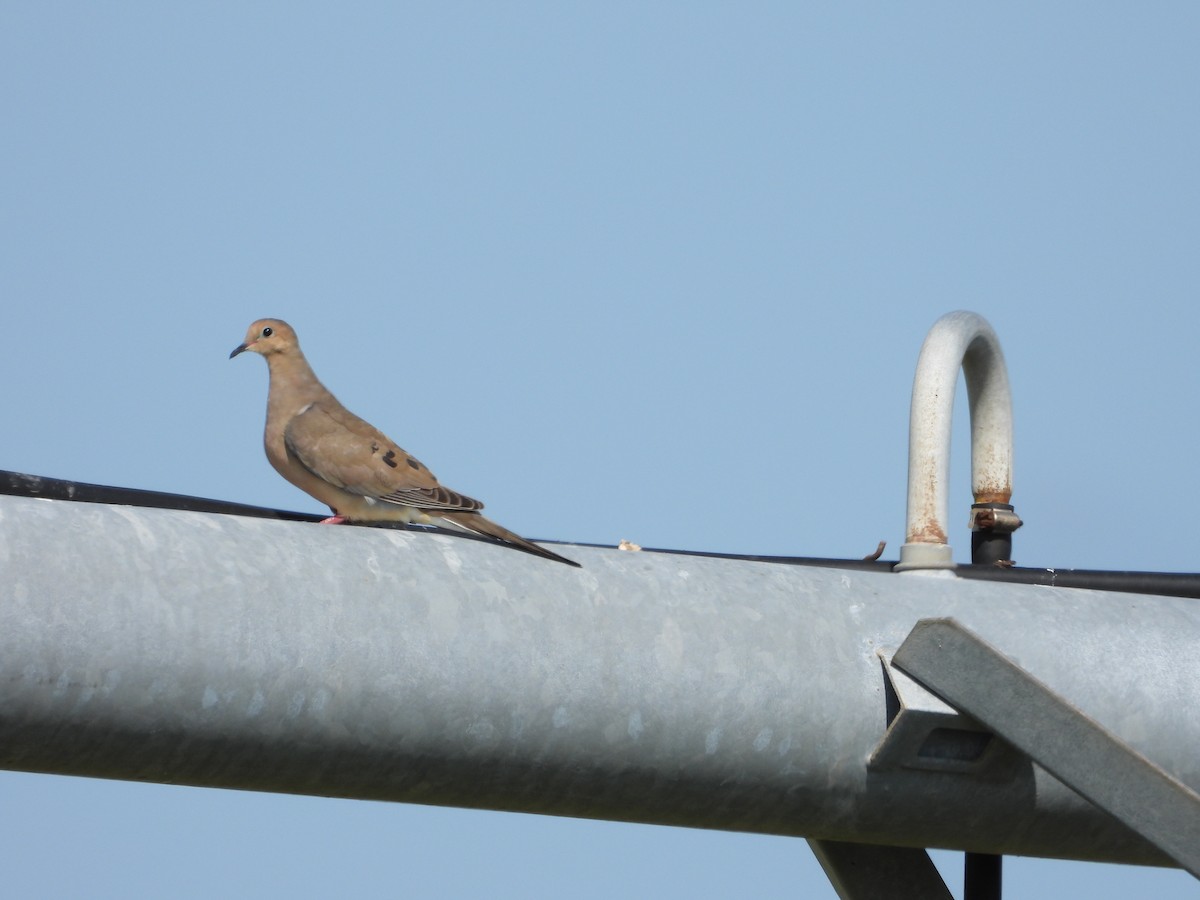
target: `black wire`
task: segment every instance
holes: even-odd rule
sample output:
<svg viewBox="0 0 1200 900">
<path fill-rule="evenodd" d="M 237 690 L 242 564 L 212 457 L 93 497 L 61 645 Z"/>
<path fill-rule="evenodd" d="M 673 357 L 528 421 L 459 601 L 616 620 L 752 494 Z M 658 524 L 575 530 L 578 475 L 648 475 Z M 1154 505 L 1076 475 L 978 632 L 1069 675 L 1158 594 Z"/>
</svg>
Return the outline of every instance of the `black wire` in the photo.
<svg viewBox="0 0 1200 900">
<path fill-rule="evenodd" d="M 80 502 L 122 505 L 306 522 L 318 522 L 321 516 L 177 494 L 91 484 L 0 470 L 0 494 Z M 1129 571 L 1024 568 L 989 565 L 959 565 L 955 570 L 958 575 L 967 579 L 1159 595 L 1200 599 L 1200 574 Z M 645 552 L 779 564 L 887 572 L 895 565 L 894 561 L 757 555 L 666 549 L 646 548 Z M 398 523 L 378 523 L 379 526 L 440 533 L 480 540 L 488 539 L 454 530 Z M 613 545 L 577 543 L 573 546 L 609 547 Z M 542 543 L 564 544 L 568 541 L 538 541 Z"/>
</svg>

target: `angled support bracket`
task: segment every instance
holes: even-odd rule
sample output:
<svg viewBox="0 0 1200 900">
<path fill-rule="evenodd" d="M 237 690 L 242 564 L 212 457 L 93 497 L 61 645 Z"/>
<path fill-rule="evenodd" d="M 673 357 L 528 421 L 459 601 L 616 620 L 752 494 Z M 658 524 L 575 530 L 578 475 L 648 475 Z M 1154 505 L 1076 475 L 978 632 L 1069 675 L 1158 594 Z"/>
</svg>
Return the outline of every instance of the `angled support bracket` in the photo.
<svg viewBox="0 0 1200 900">
<path fill-rule="evenodd" d="M 888 729 L 868 760 L 868 768 L 879 773 L 904 769 L 967 775 L 982 779 L 1002 781 L 1012 778 L 1018 769 L 1027 765 L 1026 756 L 999 739 L 970 717 L 949 705 L 894 666 L 891 651 L 881 647 L 876 654 L 882 664 L 888 721 Z"/>
<path fill-rule="evenodd" d="M 810 839 L 809 844 L 839 897 L 845 900 L 952 900 L 952 896 L 926 851 L 915 848 L 859 844 L 837 841 Z"/>
<path fill-rule="evenodd" d="M 974 718 L 1026 754 L 1055 777 L 1162 850 L 1192 875 L 1200 879 L 1200 794 L 1160 768 L 954 619 L 921 619 L 893 657 L 893 664 L 957 709 Z"/>
</svg>

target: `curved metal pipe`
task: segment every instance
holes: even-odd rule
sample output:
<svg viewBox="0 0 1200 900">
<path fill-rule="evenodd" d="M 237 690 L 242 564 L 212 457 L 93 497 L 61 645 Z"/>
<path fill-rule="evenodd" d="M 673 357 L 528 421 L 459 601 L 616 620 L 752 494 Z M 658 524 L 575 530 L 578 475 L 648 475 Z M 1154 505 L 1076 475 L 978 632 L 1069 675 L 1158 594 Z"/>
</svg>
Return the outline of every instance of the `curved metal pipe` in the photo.
<svg viewBox="0 0 1200 900">
<path fill-rule="evenodd" d="M 932 327 L 925 340 L 918 360 L 911 403 L 906 541 L 901 548 L 897 571 L 952 569 L 956 566 L 947 539 L 949 466 L 953 404 L 959 369 L 963 371 L 967 386 L 972 429 L 972 489 L 976 503 L 1008 504 L 1012 491 L 1012 407 L 1007 371 L 997 336 L 985 319 L 967 310 L 945 314 Z"/>
</svg>

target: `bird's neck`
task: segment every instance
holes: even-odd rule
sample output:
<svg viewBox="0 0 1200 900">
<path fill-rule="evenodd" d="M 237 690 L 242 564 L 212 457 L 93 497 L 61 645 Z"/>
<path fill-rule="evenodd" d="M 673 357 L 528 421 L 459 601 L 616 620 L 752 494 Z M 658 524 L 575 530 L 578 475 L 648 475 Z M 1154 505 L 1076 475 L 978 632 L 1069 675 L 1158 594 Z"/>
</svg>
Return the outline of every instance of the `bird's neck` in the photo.
<svg viewBox="0 0 1200 900">
<path fill-rule="evenodd" d="M 289 420 L 304 406 L 329 396 L 327 389 L 321 384 L 302 353 L 297 349 L 288 353 L 276 353 L 266 357 L 271 384 L 268 396 L 268 421 L 275 419 Z"/>
</svg>

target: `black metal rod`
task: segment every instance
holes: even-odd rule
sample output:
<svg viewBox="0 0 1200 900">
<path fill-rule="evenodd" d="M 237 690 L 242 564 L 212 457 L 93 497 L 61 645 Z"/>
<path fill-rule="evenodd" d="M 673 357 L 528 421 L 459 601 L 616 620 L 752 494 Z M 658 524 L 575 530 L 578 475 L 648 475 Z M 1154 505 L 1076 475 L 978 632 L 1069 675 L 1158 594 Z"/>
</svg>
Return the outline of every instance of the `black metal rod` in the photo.
<svg viewBox="0 0 1200 900">
<path fill-rule="evenodd" d="M 971 540 L 971 551 L 972 563 L 976 565 L 1011 565 L 1012 557 L 1013 529 L 1001 527 L 980 527 L 972 529 Z M 1012 513 L 1014 509 L 1012 505 L 993 502 L 977 503 L 972 506 L 973 513 L 980 510 L 999 510 Z"/>
<path fill-rule="evenodd" d="M 1002 900 L 1002 856 L 989 854 L 966 852 L 964 859 L 964 900 Z M 1001 571 L 1000 565 L 1006 563 L 1011 567 L 1013 532 L 1008 530 L 986 528 L 972 531 L 972 565 L 990 567 Z M 1001 504 L 977 504 L 972 509 L 982 506 L 1000 507 L 1012 512 L 1013 506 Z"/>
<path fill-rule="evenodd" d="M 162 492 L 90 484 L 0 470 L 0 494 L 74 501 L 172 509 L 299 521 L 317 522 L 321 516 Z M 1200 573 L 1189 573 L 1005 567 L 988 565 L 959 565 L 954 572 L 961 577 L 971 579 L 1200 599 Z M 656 548 L 645 548 L 647 552 L 668 553 L 789 565 L 829 567 L 884 572 L 891 571 L 895 561 L 863 559 L 843 559 L 743 554 Z M 422 526 L 407 526 L 396 523 L 379 523 L 383 526 L 431 530 Z M 469 539 L 487 540 L 458 532 L 446 532 Z M 611 546 L 580 542 L 571 542 L 581 546 Z"/>
<path fill-rule="evenodd" d="M 967 852 L 965 856 L 964 871 L 964 900 L 1001 900 L 1002 892 L 1002 856 L 989 854 Z"/>
</svg>

